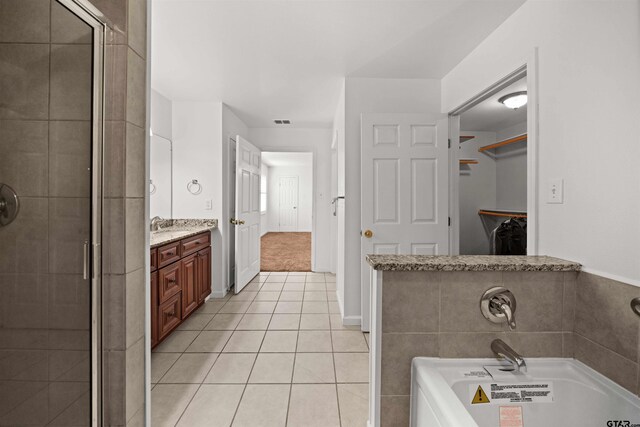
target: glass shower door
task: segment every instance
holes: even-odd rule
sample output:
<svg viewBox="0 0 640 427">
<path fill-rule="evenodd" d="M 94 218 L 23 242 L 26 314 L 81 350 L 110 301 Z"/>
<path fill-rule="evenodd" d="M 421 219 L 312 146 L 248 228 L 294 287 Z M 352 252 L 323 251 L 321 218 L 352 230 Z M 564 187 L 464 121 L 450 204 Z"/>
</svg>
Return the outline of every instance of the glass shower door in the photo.
<svg viewBox="0 0 640 427">
<path fill-rule="evenodd" d="M 102 42 L 99 27 L 85 12 L 71 1 L 43 0 L 2 0 L 0 4 L 0 183 L 4 185 L 4 197 L 0 197 L 0 257 L 0 426 L 44 425 L 79 426 L 92 424 L 92 390 L 96 388 L 97 364 L 93 354 L 98 341 L 92 315 L 100 273 L 92 261 L 98 254 L 93 251 L 100 237 L 100 130 L 96 128 L 101 119 L 99 80 L 101 75 L 97 50 Z"/>
</svg>

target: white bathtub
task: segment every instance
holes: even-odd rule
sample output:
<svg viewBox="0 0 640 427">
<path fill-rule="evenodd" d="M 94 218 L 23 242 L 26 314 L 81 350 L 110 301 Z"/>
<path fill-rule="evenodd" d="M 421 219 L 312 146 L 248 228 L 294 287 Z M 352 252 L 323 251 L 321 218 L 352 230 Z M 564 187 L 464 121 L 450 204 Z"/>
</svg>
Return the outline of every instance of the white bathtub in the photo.
<svg viewBox="0 0 640 427">
<path fill-rule="evenodd" d="M 411 427 L 497 427 L 506 426 L 547 427 L 621 427 L 640 426 L 640 398 L 634 395 L 575 359 L 527 358 L 527 375 L 519 375 L 512 372 L 503 372 L 496 368 L 490 368 L 492 375 L 487 373 L 484 367 L 501 365 L 496 359 L 459 359 L 414 358 L 412 364 L 411 409 Z M 537 392 L 526 394 L 525 401 L 517 402 L 523 389 Z M 481 386 L 485 394 L 478 397 L 477 386 Z M 471 403 L 475 397 L 478 403 Z"/>
</svg>

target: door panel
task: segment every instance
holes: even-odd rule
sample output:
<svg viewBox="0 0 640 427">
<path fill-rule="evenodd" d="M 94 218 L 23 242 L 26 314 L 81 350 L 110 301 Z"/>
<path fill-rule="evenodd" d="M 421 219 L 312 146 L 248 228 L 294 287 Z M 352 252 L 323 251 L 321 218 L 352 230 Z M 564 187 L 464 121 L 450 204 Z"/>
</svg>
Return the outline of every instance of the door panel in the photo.
<svg viewBox="0 0 640 427">
<path fill-rule="evenodd" d="M 286 177 L 282 175 L 279 179 L 279 231 L 284 232 L 293 232 L 298 231 L 298 214 L 299 178 L 296 176 Z"/>
<path fill-rule="evenodd" d="M 361 243 L 362 295 L 362 329 L 369 330 L 369 312 L 370 278 L 369 267 L 365 260 L 366 254 L 408 254 L 425 255 L 448 254 L 448 148 L 447 139 L 448 125 L 446 116 L 441 114 L 362 114 L 361 167 L 362 194 L 361 199 L 361 229 L 372 231 L 370 239 L 363 234 Z"/>
<path fill-rule="evenodd" d="M 235 203 L 236 207 L 235 240 L 235 293 L 240 292 L 247 283 L 260 272 L 260 179 L 261 151 L 246 140 L 238 136 L 236 140 L 236 198 Z"/>
<path fill-rule="evenodd" d="M 198 282 L 197 253 L 184 258 L 181 262 L 182 280 L 181 286 L 182 290 L 182 319 L 186 318 L 191 312 L 197 308 L 198 304 L 198 295 L 197 288 Z"/>
</svg>

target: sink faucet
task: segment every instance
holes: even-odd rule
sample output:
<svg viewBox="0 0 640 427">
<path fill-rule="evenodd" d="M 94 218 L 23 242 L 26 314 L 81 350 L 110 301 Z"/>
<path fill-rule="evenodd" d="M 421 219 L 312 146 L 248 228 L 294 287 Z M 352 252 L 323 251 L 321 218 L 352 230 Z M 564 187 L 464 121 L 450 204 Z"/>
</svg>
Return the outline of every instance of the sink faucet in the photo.
<svg viewBox="0 0 640 427">
<path fill-rule="evenodd" d="M 512 364 L 515 372 L 526 372 L 526 363 L 523 357 L 520 355 L 507 344 L 500 339 L 496 339 L 492 341 L 491 346 L 492 351 L 499 356 L 504 358 Z"/>
<path fill-rule="evenodd" d="M 160 230 L 160 227 L 159 222 L 164 220 L 161 217 L 157 216 L 155 216 L 155 217 L 151 219 L 150 226 L 150 231 L 156 231 Z"/>
</svg>

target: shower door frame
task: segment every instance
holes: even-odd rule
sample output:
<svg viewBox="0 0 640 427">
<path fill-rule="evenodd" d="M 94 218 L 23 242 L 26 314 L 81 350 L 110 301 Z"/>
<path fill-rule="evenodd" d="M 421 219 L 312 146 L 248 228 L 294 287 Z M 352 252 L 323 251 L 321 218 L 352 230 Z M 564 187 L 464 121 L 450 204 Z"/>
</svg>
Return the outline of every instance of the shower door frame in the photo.
<svg viewBox="0 0 640 427">
<path fill-rule="evenodd" d="M 107 30 L 112 27 L 109 20 L 104 17 L 95 7 L 85 0 L 56 0 L 92 28 L 93 37 L 92 44 L 92 68 L 91 155 L 92 170 L 91 181 L 91 238 L 89 254 L 85 261 L 88 268 L 91 286 L 91 299 L 90 303 L 91 319 L 91 345 L 90 349 L 91 359 L 91 426 L 96 427 L 103 425 L 102 377 L 102 243 L 103 221 L 103 168 L 104 150 L 103 146 L 104 132 L 105 54 L 105 42 L 107 38 Z"/>
</svg>

